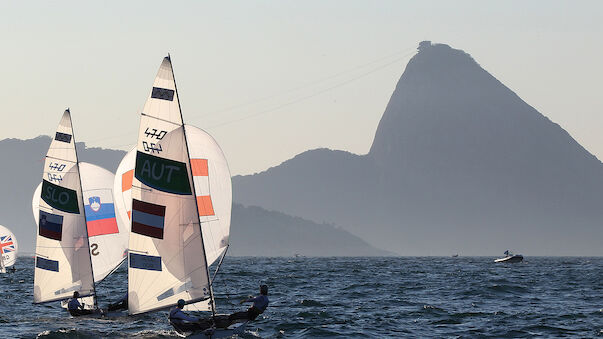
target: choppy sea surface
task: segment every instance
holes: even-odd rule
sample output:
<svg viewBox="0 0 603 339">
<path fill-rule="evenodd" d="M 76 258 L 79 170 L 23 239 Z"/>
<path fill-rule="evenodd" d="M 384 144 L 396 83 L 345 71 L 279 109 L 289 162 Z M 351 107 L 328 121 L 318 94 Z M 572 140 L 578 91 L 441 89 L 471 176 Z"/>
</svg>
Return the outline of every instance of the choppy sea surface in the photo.
<svg viewBox="0 0 603 339">
<path fill-rule="evenodd" d="M 464 338 L 539 337 L 603 337 L 603 258 L 528 257 L 519 264 L 496 264 L 488 257 L 304 258 L 243 258 L 227 257 L 215 282 L 218 309 L 222 314 L 245 309 L 237 301 L 257 292 L 259 283 L 269 284 L 271 305 L 265 313 L 248 326 L 243 338 L 313 338 L 460 337 Z M 32 305 L 33 259 L 20 258 L 17 264 L 17 273 L 0 275 L 0 338 L 165 338 L 176 337 L 167 320 L 167 311 L 114 319 L 73 318 L 56 303 Z M 103 306 L 119 298 L 126 290 L 127 270 L 123 266 L 98 287 L 99 304 Z"/>
</svg>

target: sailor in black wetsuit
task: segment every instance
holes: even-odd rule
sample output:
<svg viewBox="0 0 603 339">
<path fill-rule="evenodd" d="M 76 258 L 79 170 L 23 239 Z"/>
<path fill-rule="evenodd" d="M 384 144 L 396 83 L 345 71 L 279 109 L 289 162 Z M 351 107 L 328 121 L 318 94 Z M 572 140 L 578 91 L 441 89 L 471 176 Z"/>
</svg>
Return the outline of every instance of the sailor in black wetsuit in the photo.
<svg viewBox="0 0 603 339">
<path fill-rule="evenodd" d="M 94 311 L 92 310 L 88 310 L 84 309 L 84 304 L 79 304 L 81 303 L 77 300 L 79 297 L 79 293 L 80 292 L 76 291 L 73 294 L 73 298 L 71 298 L 68 302 L 68 309 L 69 313 L 73 316 L 77 316 L 86 315 L 94 313 Z"/>
<path fill-rule="evenodd" d="M 266 309 L 269 303 L 269 300 L 267 296 L 268 292 L 268 285 L 260 285 L 260 295 L 256 297 L 252 297 L 241 301 L 241 303 L 248 302 L 253 302 L 253 305 L 246 311 L 234 313 L 228 316 L 230 321 L 237 320 L 255 320 L 259 314 L 262 314 Z"/>
</svg>

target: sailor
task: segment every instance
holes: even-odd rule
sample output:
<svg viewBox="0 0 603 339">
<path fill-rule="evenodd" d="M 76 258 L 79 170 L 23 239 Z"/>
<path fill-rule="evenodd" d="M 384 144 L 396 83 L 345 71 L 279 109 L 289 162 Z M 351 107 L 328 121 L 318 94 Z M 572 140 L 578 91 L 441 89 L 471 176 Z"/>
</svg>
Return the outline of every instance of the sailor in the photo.
<svg viewBox="0 0 603 339">
<path fill-rule="evenodd" d="M 249 302 L 253 302 L 253 305 L 246 311 L 234 313 L 228 316 L 230 321 L 237 320 L 255 320 L 259 314 L 261 314 L 265 311 L 268 306 L 269 302 L 268 295 L 268 285 L 260 285 L 260 295 L 256 297 L 252 297 L 243 300 L 239 303 Z"/>
<path fill-rule="evenodd" d="M 183 312 L 182 310 L 186 302 L 182 299 L 178 299 L 177 306 L 173 308 L 170 312 L 169 317 L 170 321 L 171 321 L 177 325 L 181 325 L 185 321 L 190 323 L 194 323 L 199 321 L 199 318 L 190 316 Z"/>
<path fill-rule="evenodd" d="M 84 309 L 85 304 L 81 303 L 77 300 L 80 296 L 78 291 L 73 292 L 73 298 L 71 298 L 68 302 L 68 309 L 69 313 L 73 316 L 79 316 L 83 315 L 92 314 L 93 312 L 92 310 L 88 310 Z"/>
</svg>

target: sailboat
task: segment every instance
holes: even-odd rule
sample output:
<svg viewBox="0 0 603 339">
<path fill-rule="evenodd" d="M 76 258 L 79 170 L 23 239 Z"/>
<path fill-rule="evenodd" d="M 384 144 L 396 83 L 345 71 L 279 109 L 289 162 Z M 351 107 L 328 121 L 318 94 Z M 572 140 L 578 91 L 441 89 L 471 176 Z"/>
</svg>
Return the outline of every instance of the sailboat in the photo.
<svg viewBox="0 0 603 339">
<path fill-rule="evenodd" d="M 7 268 L 14 265 L 16 261 L 18 250 L 18 245 L 17 240 L 14 234 L 8 229 L 0 224 L 0 273 L 7 273 Z M 14 266 L 13 269 L 8 271 L 14 271 Z"/>
<path fill-rule="evenodd" d="M 113 194 L 114 177 L 113 173 L 99 166 L 84 162 L 79 163 L 81 175 L 84 208 L 86 212 L 86 222 L 89 239 L 92 264 L 95 284 L 97 285 L 118 268 L 127 257 L 127 253 L 129 230 L 129 222 L 124 222 L 116 217 Z M 39 217 L 39 207 L 42 185 L 41 183 L 34 192 L 32 200 L 32 209 L 37 226 Z M 85 305 L 85 309 L 92 309 L 94 305 L 94 296 L 79 298 L 80 303 Z M 65 299 L 62 303 L 63 309 L 67 307 Z"/>
<path fill-rule="evenodd" d="M 88 232 L 86 225 L 86 211 L 83 200 L 80 172 L 70 112 L 67 108 L 61 119 L 45 159 L 39 207 L 39 223 L 36 242 L 34 277 L 34 303 L 37 304 L 69 299 L 76 290 L 83 297 L 96 295 Z M 92 300 L 96 309 L 96 298 Z"/>
<path fill-rule="evenodd" d="M 141 114 L 139 133 L 135 154 L 125 156 L 135 163 L 133 168 L 121 163 L 115 180 L 121 180 L 121 188 L 132 198 L 129 207 L 126 198 L 123 207 L 130 208 L 131 231 L 129 244 L 128 299 L 129 314 L 137 314 L 165 309 L 175 306 L 180 298 L 187 304 L 205 305 L 215 319 L 217 315 L 209 269 L 209 265 L 219 257 L 223 258 L 228 247 L 232 196 L 230 174 L 226 160 L 219 146 L 211 136 L 198 128 L 184 124 L 170 57 L 164 58 L 154 81 L 153 87 Z M 244 323 L 234 328 L 210 328 L 212 337 L 228 335 L 244 330 Z"/>
</svg>

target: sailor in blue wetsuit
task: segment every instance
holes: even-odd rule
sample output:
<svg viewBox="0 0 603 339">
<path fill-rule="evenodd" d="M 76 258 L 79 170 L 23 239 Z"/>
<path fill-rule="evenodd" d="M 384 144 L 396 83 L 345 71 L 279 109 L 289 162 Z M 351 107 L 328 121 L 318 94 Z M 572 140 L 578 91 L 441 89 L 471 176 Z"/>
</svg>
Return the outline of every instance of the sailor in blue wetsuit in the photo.
<svg viewBox="0 0 603 339">
<path fill-rule="evenodd" d="M 73 298 L 71 298 L 68 302 L 68 309 L 69 313 L 73 316 L 78 316 L 92 314 L 93 312 L 92 310 L 88 310 L 84 309 L 84 304 L 80 304 L 78 300 L 79 296 L 79 292 L 75 291 L 73 294 Z"/>
<path fill-rule="evenodd" d="M 241 301 L 241 303 L 248 302 L 253 302 L 253 305 L 246 311 L 234 313 L 228 316 L 230 321 L 237 320 L 255 320 L 259 314 L 262 314 L 266 309 L 269 303 L 268 294 L 268 285 L 260 285 L 260 295 L 256 297 L 251 297 L 247 299 Z"/>
</svg>

